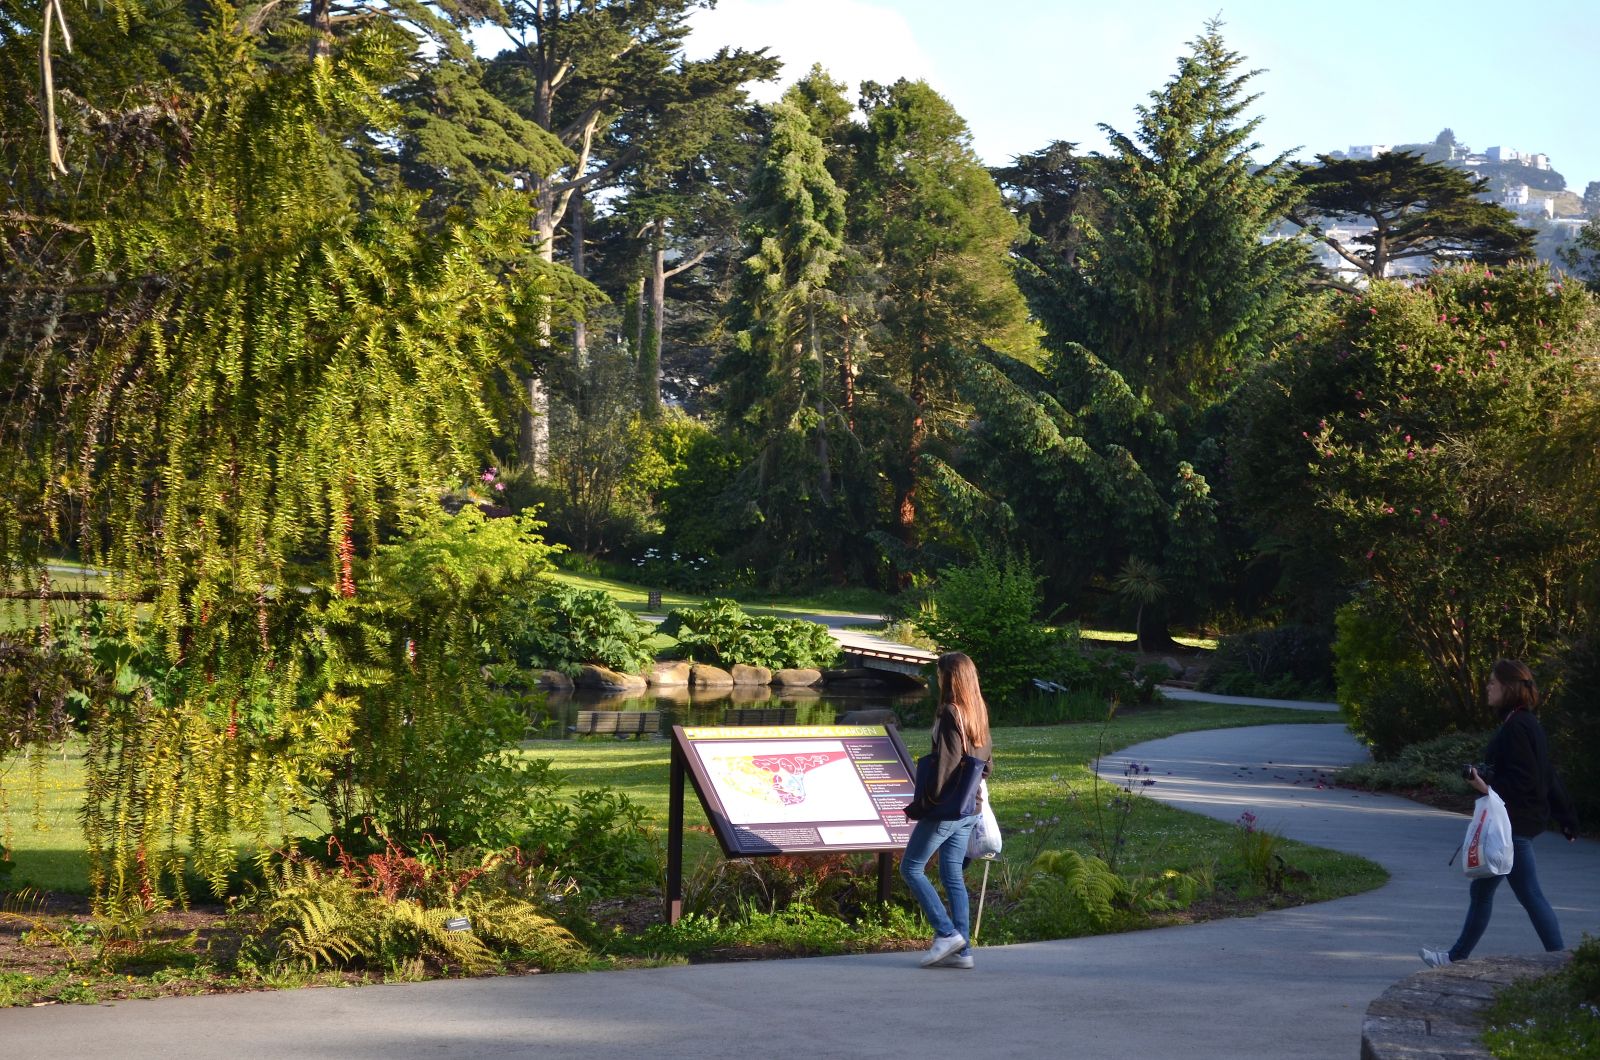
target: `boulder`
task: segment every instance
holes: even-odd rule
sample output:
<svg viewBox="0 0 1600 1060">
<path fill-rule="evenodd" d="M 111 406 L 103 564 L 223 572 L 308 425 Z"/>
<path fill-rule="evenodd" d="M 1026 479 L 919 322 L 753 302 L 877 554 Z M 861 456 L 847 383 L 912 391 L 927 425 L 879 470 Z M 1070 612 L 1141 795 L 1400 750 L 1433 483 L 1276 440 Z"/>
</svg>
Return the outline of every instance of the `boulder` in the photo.
<svg viewBox="0 0 1600 1060">
<path fill-rule="evenodd" d="M 694 663 L 691 669 L 690 683 L 692 687 L 701 688 L 722 688 L 731 687 L 734 682 L 733 676 L 725 670 L 704 663 Z"/>
<path fill-rule="evenodd" d="M 536 687 L 543 691 L 570 692 L 574 687 L 573 679 L 561 671 L 551 670 L 540 670 L 536 678 Z"/>
<path fill-rule="evenodd" d="M 808 668 L 787 668 L 778 670 L 773 676 L 771 684 L 786 688 L 807 688 L 819 684 L 823 678 L 822 672 L 818 669 Z"/>
<path fill-rule="evenodd" d="M 650 684 L 659 687 L 685 686 L 689 685 L 692 666 L 688 661 L 678 660 L 658 661 L 646 677 Z"/>
<path fill-rule="evenodd" d="M 731 679 L 735 685 L 768 686 L 772 683 L 773 672 L 765 667 L 742 664 L 735 664 L 731 669 Z"/>
<path fill-rule="evenodd" d="M 596 664 L 584 664 L 575 681 L 576 687 L 618 693 L 643 691 L 647 686 L 646 679 L 639 675 L 624 674 Z"/>
<path fill-rule="evenodd" d="M 899 720 L 896 714 L 892 709 L 884 708 L 872 708 L 847 711 L 839 715 L 837 724 L 844 725 L 899 725 Z"/>
<path fill-rule="evenodd" d="M 1161 659 L 1160 663 L 1168 668 L 1174 677 L 1181 677 L 1184 672 L 1184 665 L 1176 659 L 1169 656 Z"/>
</svg>

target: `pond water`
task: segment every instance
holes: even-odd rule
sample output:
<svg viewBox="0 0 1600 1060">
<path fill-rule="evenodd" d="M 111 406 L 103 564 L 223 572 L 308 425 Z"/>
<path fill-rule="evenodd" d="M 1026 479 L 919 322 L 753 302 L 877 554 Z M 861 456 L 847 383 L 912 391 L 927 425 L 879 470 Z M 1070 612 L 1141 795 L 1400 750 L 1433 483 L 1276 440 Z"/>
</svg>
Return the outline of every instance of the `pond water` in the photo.
<svg viewBox="0 0 1600 1060">
<path fill-rule="evenodd" d="M 932 695 L 925 690 L 842 693 L 820 690 L 778 690 L 762 686 L 690 692 L 687 688 L 652 689 L 642 694 L 627 696 L 605 695 L 592 692 L 548 693 L 542 703 L 530 701 L 530 739 L 564 740 L 581 736 L 585 739 L 614 740 L 617 736 L 580 734 L 576 731 L 580 711 L 659 713 L 659 726 L 644 718 L 645 738 L 664 738 L 673 725 L 717 726 L 732 725 L 831 725 L 849 711 L 887 708 L 894 711 L 903 730 L 932 724 Z M 623 724 L 630 737 L 641 726 Z"/>
</svg>

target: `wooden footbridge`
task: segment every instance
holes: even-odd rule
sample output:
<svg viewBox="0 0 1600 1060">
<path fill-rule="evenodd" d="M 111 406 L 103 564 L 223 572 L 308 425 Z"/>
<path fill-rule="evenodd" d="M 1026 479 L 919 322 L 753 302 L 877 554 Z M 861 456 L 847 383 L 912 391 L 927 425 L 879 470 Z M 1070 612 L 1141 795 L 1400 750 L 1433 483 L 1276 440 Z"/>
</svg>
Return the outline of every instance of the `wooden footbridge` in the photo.
<svg viewBox="0 0 1600 1060">
<path fill-rule="evenodd" d="M 927 679 L 930 669 L 937 661 L 937 654 L 910 646 L 889 642 L 877 637 L 833 630 L 833 636 L 839 641 L 845 666 L 879 670 L 906 676 Z"/>
</svg>

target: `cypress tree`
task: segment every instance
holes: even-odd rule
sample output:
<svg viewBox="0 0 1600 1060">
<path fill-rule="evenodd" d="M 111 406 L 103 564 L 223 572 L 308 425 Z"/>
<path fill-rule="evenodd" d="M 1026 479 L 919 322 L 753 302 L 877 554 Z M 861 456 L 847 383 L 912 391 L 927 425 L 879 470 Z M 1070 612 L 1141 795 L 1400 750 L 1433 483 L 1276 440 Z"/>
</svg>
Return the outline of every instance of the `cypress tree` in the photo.
<svg viewBox="0 0 1600 1060">
<path fill-rule="evenodd" d="M 748 253 L 743 263 L 733 315 L 737 330 L 736 349 L 721 365 L 724 406 L 731 423 L 759 447 L 749 486 L 763 518 L 762 536 L 803 562 L 818 560 L 832 537 L 833 470 L 829 434 L 841 426 L 830 363 L 823 336 L 836 330 L 820 317 L 833 315 L 830 275 L 843 247 L 845 197 L 826 167 L 827 152 L 791 92 L 773 108 L 770 134 L 750 187 L 746 228 Z"/>
</svg>

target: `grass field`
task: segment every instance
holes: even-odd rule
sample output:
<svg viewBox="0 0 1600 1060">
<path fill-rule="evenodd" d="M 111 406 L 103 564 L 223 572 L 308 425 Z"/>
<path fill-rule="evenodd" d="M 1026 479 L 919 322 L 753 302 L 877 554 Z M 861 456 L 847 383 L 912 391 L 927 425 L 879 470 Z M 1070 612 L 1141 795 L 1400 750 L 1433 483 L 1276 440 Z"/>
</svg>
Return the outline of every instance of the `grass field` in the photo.
<svg viewBox="0 0 1600 1060">
<path fill-rule="evenodd" d="M 1137 639 L 1137 633 L 1130 631 L 1120 631 L 1083 628 L 1079 631 L 1083 637 L 1091 640 L 1133 644 Z M 1188 648 L 1208 650 L 1215 650 L 1218 645 L 1218 637 L 1179 634 L 1175 633 L 1172 640 Z"/>
<path fill-rule="evenodd" d="M 741 605 L 751 614 L 779 614 L 806 612 L 875 615 L 884 613 L 890 602 L 889 597 L 871 590 L 844 588 L 790 596 L 738 595 Z M 649 587 L 599 575 L 559 570 L 552 575 L 557 581 L 580 588 L 607 591 L 626 609 L 637 612 L 646 612 Z M 660 612 L 664 613 L 675 608 L 699 606 L 712 597 L 663 590 Z"/>
<path fill-rule="evenodd" d="M 56 593 L 105 591 L 105 578 L 79 564 L 64 562 L 51 562 L 50 567 L 52 591 Z M 0 599 L 0 632 L 38 627 L 41 613 L 39 601 L 32 599 Z M 72 601 L 52 601 L 50 608 L 53 620 L 69 618 L 76 614 L 82 604 Z"/>
<path fill-rule="evenodd" d="M 1095 758 L 1137 743 L 1187 731 L 1265 724 L 1326 722 L 1325 716 L 1301 711 L 1191 703 L 1170 703 L 1123 713 L 1110 723 L 995 729 L 997 768 L 991 792 L 1005 833 L 1014 835 L 1040 818 L 1065 815 L 1059 827 L 1061 845 L 1083 846 L 1094 826 L 1087 811 L 1092 783 L 1089 765 Z M 25 764 L 13 758 L 0 770 L 0 782 L 9 805 L 9 822 L 16 866 L 12 885 L 30 884 L 51 890 L 80 893 L 86 889 L 87 860 L 78 819 L 83 797 L 82 750 L 72 744 L 47 756 L 36 782 Z M 668 806 L 669 744 L 662 740 L 525 742 L 522 753 L 550 760 L 568 779 L 568 789 L 612 787 L 644 806 L 664 831 Z M 1236 834 L 1231 826 L 1140 799 L 1129 827 L 1128 864 L 1141 871 L 1201 865 L 1223 857 Z M 1295 862 L 1339 893 L 1350 893 L 1382 882 L 1381 871 L 1357 858 L 1302 848 Z M 686 864 L 721 855 L 709 832 L 694 830 L 686 835 Z M 706 825 L 697 799 L 688 798 L 687 825 Z M 906 734 L 913 753 L 920 753 L 924 734 Z M 34 807 L 35 784 L 41 797 Z"/>
<path fill-rule="evenodd" d="M 1003 833 L 1014 838 L 1043 818 L 1062 817 L 1050 836 L 1035 830 L 1030 842 L 1007 839 L 1019 853 L 1048 839 L 1060 839 L 1055 845 L 1086 849 L 1096 827 L 1089 809 L 1094 785 L 1089 763 L 1131 745 L 1183 732 L 1266 724 L 1327 723 L 1327 716 L 1303 711 L 1210 704 L 1168 703 L 1122 714 L 1110 722 L 994 730 L 996 765 L 991 791 Z M 611 786 L 646 807 L 664 828 L 668 806 L 669 746 L 664 742 L 565 742 L 523 744 L 528 754 L 551 758 L 575 788 Z M 1128 826 L 1127 867 L 1135 872 L 1187 871 L 1227 860 L 1239 831 L 1232 825 L 1167 807 L 1148 799 L 1138 799 Z M 1363 859 L 1289 842 L 1284 848 L 1287 860 L 1313 876 L 1312 897 L 1318 900 L 1371 889 L 1387 879 L 1382 869 Z M 695 830 L 685 834 L 685 865 L 721 856 L 715 840 L 707 831 Z M 698 800 L 690 795 L 686 807 L 686 826 L 706 825 Z M 925 737 L 920 731 L 905 734 L 913 754 L 922 753 Z"/>
</svg>

